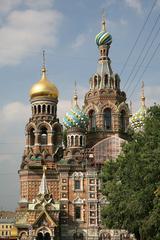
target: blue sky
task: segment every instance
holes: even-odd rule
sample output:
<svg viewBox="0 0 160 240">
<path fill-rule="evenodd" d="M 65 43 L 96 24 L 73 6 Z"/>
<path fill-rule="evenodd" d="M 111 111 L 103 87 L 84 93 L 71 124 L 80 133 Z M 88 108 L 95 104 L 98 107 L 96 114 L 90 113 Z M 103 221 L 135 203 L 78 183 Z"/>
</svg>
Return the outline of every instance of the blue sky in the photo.
<svg viewBox="0 0 160 240">
<path fill-rule="evenodd" d="M 58 108 L 58 114 L 61 119 L 70 106 L 71 99 L 74 89 L 74 82 L 77 81 L 79 97 L 82 105 L 84 95 L 89 87 L 88 81 L 90 76 L 95 72 L 98 58 L 98 50 L 94 40 L 96 34 L 101 30 L 101 20 L 103 10 L 107 19 L 107 30 L 112 34 L 113 40 L 110 51 L 110 57 L 112 61 L 112 67 L 115 72 L 120 73 L 124 63 L 150 10 L 154 0 L 56 0 L 0 0 L 0 71 L 1 75 L 0 80 L 1 85 L 0 92 L 0 134 L 0 209 L 15 209 L 19 198 L 18 170 L 20 165 L 24 147 L 24 130 L 26 122 L 31 114 L 28 94 L 32 84 L 40 79 L 42 60 L 42 50 L 45 49 L 46 53 L 46 64 L 48 71 L 48 78 L 55 83 L 60 92 Z M 128 87 L 124 86 L 127 79 L 142 47 L 148 36 L 160 11 L 160 1 L 158 0 L 157 3 L 138 43 L 121 77 L 121 86 L 123 86 L 129 97 L 141 75 L 137 75 L 134 81 L 129 82 Z M 141 80 L 145 81 L 145 91 L 147 106 L 151 105 L 155 102 L 159 103 L 159 96 L 160 88 L 159 77 L 160 49 L 158 49 L 150 65 Z M 158 29 L 159 23 L 148 42 L 148 49 L 154 38 L 154 40 L 151 50 L 148 54 L 148 60 L 159 43 L 160 35 L 154 35 Z M 136 111 L 139 106 L 140 82 L 129 100 L 133 101 L 133 110 Z M 147 59 L 143 66 L 147 63 Z"/>
</svg>

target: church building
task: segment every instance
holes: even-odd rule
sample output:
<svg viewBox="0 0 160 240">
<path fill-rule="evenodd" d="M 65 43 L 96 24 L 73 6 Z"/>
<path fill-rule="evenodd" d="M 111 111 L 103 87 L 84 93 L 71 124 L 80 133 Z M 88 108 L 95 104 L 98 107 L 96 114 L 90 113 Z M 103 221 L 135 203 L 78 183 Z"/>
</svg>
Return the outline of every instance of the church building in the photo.
<svg viewBox="0 0 160 240">
<path fill-rule="evenodd" d="M 84 105 L 82 109 L 78 105 L 78 96 L 76 90 L 73 96 L 71 110 L 64 117 L 63 121 L 64 129 L 57 116 L 58 100 L 58 90 L 54 84 L 47 79 L 45 62 L 42 67 L 42 74 L 41 79 L 32 86 L 30 92 L 31 115 L 25 128 L 25 143 L 23 156 L 19 171 L 20 185 L 20 200 L 16 215 L 16 226 L 18 230 L 18 239 L 34 239 L 41 240 L 45 239 L 82 240 L 115 239 L 131 239 L 125 230 L 105 230 L 101 221 L 101 207 L 108 202 L 101 193 L 101 183 L 99 175 L 105 162 L 116 158 L 120 152 L 122 145 L 127 139 L 126 131 L 129 124 L 130 111 L 126 99 L 126 94 L 121 89 L 119 75 L 112 70 L 111 61 L 109 57 L 109 51 L 112 41 L 112 35 L 106 31 L 106 21 L 103 18 L 101 31 L 96 36 L 96 42 L 99 51 L 99 55 L 97 68 L 89 80 L 89 88 L 84 98 Z"/>
</svg>

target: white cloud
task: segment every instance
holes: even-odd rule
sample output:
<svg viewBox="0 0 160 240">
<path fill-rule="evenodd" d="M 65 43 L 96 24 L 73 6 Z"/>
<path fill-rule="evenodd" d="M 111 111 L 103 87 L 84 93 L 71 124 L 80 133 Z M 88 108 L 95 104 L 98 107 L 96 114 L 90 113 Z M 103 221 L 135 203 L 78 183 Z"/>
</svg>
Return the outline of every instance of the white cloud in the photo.
<svg viewBox="0 0 160 240">
<path fill-rule="evenodd" d="M 50 9 L 52 6 L 53 8 L 54 0 L 0 0 L 0 11 L 6 13 L 4 12 L 8 12 L 16 8 L 16 7 L 23 6 L 23 4 L 26 8 L 27 7 L 31 9 L 46 9 L 46 8 Z"/>
<path fill-rule="evenodd" d="M 87 39 L 87 36 L 84 34 L 82 33 L 78 35 L 75 40 L 72 44 L 72 48 L 76 49 L 79 48 L 84 45 Z"/>
<path fill-rule="evenodd" d="M 125 2 L 128 6 L 136 11 L 136 12 L 140 14 L 142 11 L 141 0 L 125 0 Z"/>
<path fill-rule="evenodd" d="M 29 116 L 29 114 L 31 110 L 30 111 L 30 106 L 28 105 L 24 105 L 23 103 L 19 102 L 12 102 L 4 106 L 0 112 L 1 112 L 1 119 L 8 124 L 8 123 L 12 124 L 19 122 L 25 123 L 24 122 Z"/>
<path fill-rule="evenodd" d="M 56 45 L 57 39 L 56 35 L 59 24 L 63 16 L 59 12 L 52 10 L 45 10 L 41 11 L 31 10 L 25 10 L 23 11 L 14 11 L 10 13 L 6 19 L 5 24 L 0 28 L 1 44 L 1 49 L 2 49 L 1 53 L 0 64 L 3 65 L 10 65 L 19 63 L 21 60 L 37 51 L 39 51 L 43 48 L 49 47 L 53 47 Z"/>
<path fill-rule="evenodd" d="M 19 4 L 20 4 L 22 0 L 0 0 L 0 12 L 7 12 L 14 8 Z"/>
</svg>

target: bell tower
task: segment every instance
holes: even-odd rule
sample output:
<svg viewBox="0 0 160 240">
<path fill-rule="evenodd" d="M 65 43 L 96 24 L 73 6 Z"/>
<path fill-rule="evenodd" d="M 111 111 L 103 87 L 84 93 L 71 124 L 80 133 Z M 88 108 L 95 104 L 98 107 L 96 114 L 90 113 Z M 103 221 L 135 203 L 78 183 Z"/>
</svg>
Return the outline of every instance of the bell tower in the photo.
<svg viewBox="0 0 160 240">
<path fill-rule="evenodd" d="M 42 169 L 43 165 L 47 165 L 47 170 L 46 175 L 49 171 L 49 169 L 54 169 L 55 163 L 59 160 L 62 150 L 62 126 L 59 122 L 57 115 L 58 90 L 54 84 L 47 79 L 47 72 L 45 64 L 45 57 L 43 51 L 43 59 L 42 74 L 41 78 L 38 82 L 34 84 L 30 90 L 30 98 L 32 113 L 32 115 L 25 127 L 25 138 L 26 140 L 24 152 L 21 165 L 19 172 L 21 189 L 21 202 L 25 201 L 29 202 L 33 200 L 36 196 L 42 175 Z M 56 184 L 50 181 L 50 187 Z M 54 196 L 58 194 L 57 190 Z"/>
<path fill-rule="evenodd" d="M 120 88 L 120 78 L 118 74 L 113 72 L 111 65 L 111 61 L 109 57 L 109 51 L 112 41 L 112 37 L 110 33 L 106 29 L 106 21 L 103 16 L 102 23 L 102 27 L 101 32 L 97 34 L 95 40 L 99 50 L 99 56 L 97 68 L 96 72 L 92 75 L 89 81 L 90 85 L 90 90 L 86 93 L 84 103 L 84 109 L 87 114 L 89 118 L 89 122 L 87 140 L 87 146 L 91 147 L 99 141 L 105 138 L 112 136 L 113 134 L 117 134 L 121 133 L 124 134 L 127 128 L 129 121 L 129 109 L 126 103 L 126 95 Z"/>
</svg>

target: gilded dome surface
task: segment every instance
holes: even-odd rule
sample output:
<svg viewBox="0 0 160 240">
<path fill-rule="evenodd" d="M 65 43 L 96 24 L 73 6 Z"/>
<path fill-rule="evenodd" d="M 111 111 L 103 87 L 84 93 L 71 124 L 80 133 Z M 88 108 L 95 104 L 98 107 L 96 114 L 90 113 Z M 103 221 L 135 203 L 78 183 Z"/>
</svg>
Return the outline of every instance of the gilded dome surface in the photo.
<svg viewBox="0 0 160 240">
<path fill-rule="evenodd" d="M 30 94 L 29 92 L 31 98 L 42 96 L 46 96 L 54 98 L 57 98 L 58 96 L 58 90 L 54 84 L 49 81 L 48 80 L 46 74 L 46 69 L 44 66 L 42 69 L 42 76 L 40 80 L 36 83 L 34 84 L 30 90 Z"/>
<path fill-rule="evenodd" d="M 64 118 L 63 119 L 63 123 L 66 128 L 67 128 L 75 127 L 86 128 L 88 124 L 88 117 L 79 107 L 77 103 L 77 96 L 74 96 L 74 104 L 70 111 L 67 113 L 66 114 Z"/>
</svg>

